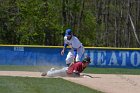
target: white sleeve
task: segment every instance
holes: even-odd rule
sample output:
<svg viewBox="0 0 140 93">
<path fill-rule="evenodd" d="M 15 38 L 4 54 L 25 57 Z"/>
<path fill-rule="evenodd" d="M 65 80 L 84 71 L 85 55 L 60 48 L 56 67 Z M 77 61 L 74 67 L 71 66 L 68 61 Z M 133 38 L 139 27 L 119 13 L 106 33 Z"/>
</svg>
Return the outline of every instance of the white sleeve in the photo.
<svg viewBox="0 0 140 93">
<path fill-rule="evenodd" d="M 64 40 L 64 44 L 68 44 L 67 37 L 65 35 Z"/>
</svg>

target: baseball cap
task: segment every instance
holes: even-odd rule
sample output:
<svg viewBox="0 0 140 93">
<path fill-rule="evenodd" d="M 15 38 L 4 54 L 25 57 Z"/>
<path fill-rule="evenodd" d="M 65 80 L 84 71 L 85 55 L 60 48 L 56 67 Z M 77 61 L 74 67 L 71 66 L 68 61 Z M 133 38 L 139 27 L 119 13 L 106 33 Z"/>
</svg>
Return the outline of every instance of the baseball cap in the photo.
<svg viewBox="0 0 140 93">
<path fill-rule="evenodd" d="M 72 30 L 71 29 L 67 29 L 65 34 L 66 36 L 71 35 L 72 35 Z"/>
</svg>

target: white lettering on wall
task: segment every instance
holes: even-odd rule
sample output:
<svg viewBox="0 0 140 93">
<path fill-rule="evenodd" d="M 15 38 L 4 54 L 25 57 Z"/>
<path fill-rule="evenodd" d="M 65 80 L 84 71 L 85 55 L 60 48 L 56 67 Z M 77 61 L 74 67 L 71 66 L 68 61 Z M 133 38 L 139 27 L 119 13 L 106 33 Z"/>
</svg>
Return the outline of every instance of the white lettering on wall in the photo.
<svg viewBox="0 0 140 93">
<path fill-rule="evenodd" d="M 108 65 L 111 66 L 111 65 L 116 66 L 118 66 L 119 65 L 117 61 L 117 58 L 115 52 L 113 52 L 111 56 L 110 61 Z"/>
<path fill-rule="evenodd" d="M 121 52 L 120 51 L 119 56 L 121 56 L 122 62 L 121 66 L 126 66 L 126 59 L 129 55 L 129 52 Z"/>
<path fill-rule="evenodd" d="M 127 67 L 140 67 L 140 52 L 138 51 L 120 51 L 122 50 L 118 51 L 114 51 L 98 50 L 89 50 L 91 51 L 87 51 L 83 54 L 86 55 L 88 54 L 89 56 L 90 54 L 91 60 L 92 63 L 90 65 L 107 66 L 105 67 L 112 66 L 117 66 L 118 68 L 118 66 L 122 67 L 120 66 Z M 95 63 L 96 62 L 98 63 Z"/>
<path fill-rule="evenodd" d="M 14 51 L 24 51 L 24 47 L 14 47 Z"/>
<path fill-rule="evenodd" d="M 106 58 L 105 60 L 106 52 L 104 51 L 98 51 L 98 54 L 97 63 L 98 61 L 97 65 L 105 66 L 106 64 Z"/>
<path fill-rule="evenodd" d="M 135 67 L 139 66 L 140 64 L 140 53 L 138 52 L 133 52 L 131 55 L 131 64 Z"/>
</svg>

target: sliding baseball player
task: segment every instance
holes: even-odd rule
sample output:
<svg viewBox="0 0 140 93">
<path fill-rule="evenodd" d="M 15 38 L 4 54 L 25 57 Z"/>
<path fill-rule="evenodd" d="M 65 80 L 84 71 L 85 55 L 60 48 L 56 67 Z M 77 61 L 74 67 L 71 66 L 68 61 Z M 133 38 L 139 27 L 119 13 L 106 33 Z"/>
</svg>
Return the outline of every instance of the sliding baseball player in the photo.
<svg viewBox="0 0 140 93">
<path fill-rule="evenodd" d="M 80 77 L 80 73 L 89 65 L 90 61 L 90 57 L 86 56 L 81 63 L 80 61 L 78 62 L 72 63 L 71 66 L 62 68 L 63 69 L 55 70 L 55 68 L 53 68 L 46 73 L 42 73 L 41 77 L 42 76 L 46 76 L 47 75 L 49 77 L 55 77 L 59 76 L 64 77 Z"/>
</svg>

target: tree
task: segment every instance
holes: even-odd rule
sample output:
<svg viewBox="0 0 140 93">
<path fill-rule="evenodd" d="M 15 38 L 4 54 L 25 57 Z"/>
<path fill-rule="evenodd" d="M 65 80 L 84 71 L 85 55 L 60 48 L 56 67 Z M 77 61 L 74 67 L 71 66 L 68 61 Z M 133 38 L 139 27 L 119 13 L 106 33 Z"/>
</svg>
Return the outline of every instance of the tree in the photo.
<svg viewBox="0 0 140 93">
<path fill-rule="evenodd" d="M 5 44 L 20 44 L 53 45 L 63 45 L 63 37 L 67 28 L 71 28 L 76 35 L 78 36 L 85 46 L 100 46 L 100 47 L 104 46 L 109 47 L 107 46 L 116 47 L 139 47 L 140 37 L 140 1 L 138 0 L 0 0 L 0 37 L 0 43 Z"/>
</svg>

